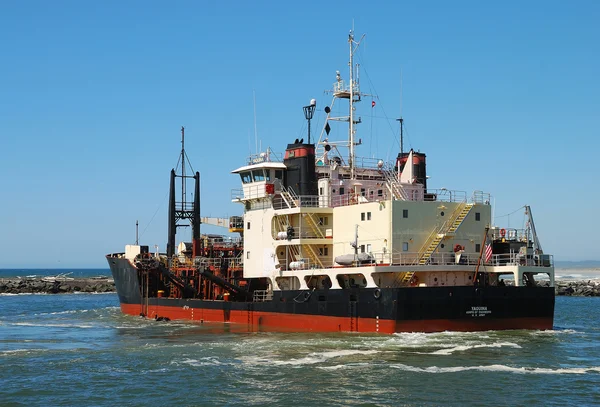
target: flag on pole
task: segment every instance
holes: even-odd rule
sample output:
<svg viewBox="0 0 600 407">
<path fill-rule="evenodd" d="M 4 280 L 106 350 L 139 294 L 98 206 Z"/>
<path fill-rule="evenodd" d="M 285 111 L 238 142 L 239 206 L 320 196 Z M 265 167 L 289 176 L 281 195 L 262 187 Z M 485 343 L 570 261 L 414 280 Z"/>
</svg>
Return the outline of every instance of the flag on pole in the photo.
<svg viewBox="0 0 600 407">
<path fill-rule="evenodd" d="M 372 102 L 372 108 L 375 107 L 376 103 L 373 99 Z"/>
<path fill-rule="evenodd" d="M 491 244 L 487 243 L 485 247 L 485 262 L 488 264 L 492 257 L 492 249 Z"/>
</svg>

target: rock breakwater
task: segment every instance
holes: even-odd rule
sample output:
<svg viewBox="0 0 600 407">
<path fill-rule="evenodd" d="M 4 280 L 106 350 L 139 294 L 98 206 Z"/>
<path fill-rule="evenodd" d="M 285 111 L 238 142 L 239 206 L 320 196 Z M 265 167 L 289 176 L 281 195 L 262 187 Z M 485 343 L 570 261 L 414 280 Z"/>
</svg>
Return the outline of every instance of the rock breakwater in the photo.
<svg viewBox="0 0 600 407">
<path fill-rule="evenodd" d="M 104 278 L 100 279 L 92 278 L 57 279 L 53 280 L 49 278 L 11 278 L 7 279 L 0 279 L 0 294 L 21 294 L 36 293 L 59 294 L 82 292 L 87 293 L 98 293 L 115 292 L 115 286 L 112 279 Z"/>
<path fill-rule="evenodd" d="M 563 281 L 557 280 L 555 283 L 555 289 L 556 295 L 565 296 L 600 296 L 600 281 L 594 281 L 590 280 L 584 281 Z"/>
<path fill-rule="evenodd" d="M 6 279 L 0 279 L 0 294 L 21 294 L 36 293 L 59 294 L 82 292 L 87 293 L 91 293 L 96 292 L 101 293 L 114 292 L 116 291 L 113 279 L 104 278 L 100 279 L 94 278 L 79 278 L 63 280 L 62 279 L 54 280 L 38 278 L 8 278 Z M 565 281 L 557 280 L 555 286 L 556 295 L 561 296 L 600 296 L 600 281 L 586 280 L 588 281 Z"/>
</svg>

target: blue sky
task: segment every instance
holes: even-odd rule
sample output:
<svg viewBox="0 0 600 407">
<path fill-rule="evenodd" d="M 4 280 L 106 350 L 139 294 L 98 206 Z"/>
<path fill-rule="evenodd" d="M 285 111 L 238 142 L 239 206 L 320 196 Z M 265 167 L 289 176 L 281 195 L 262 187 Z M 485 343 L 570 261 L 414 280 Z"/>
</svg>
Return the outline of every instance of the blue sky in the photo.
<svg viewBox="0 0 600 407">
<path fill-rule="evenodd" d="M 429 186 L 468 191 L 483 190 L 494 195 L 496 216 L 510 213 L 525 204 L 531 204 L 542 246 L 559 260 L 600 259 L 597 245 L 600 160 L 597 156 L 600 131 L 600 3 L 593 1 L 418 2 L 308 2 L 271 2 L 47 1 L 4 2 L 0 7 L 0 147 L 0 267 L 105 267 L 105 253 L 120 251 L 135 239 L 135 220 L 140 219 L 141 242 L 165 248 L 168 176 L 179 155 L 180 125 L 186 126 L 187 153 L 202 177 L 202 215 L 223 217 L 242 213 L 240 207 L 230 202 L 230 190 L 239 186 L 238 178 L 228 172 L 244 164 L 248 154 L 254 150 L 253 89 L 256 94 L 257 127 L 260 143 L 282 153 L 287 143 L 307 132 L 301 108 L 313 97 L 319 102 L 312 129 L 324 125 L 322 108 L 331 100 L 322 92 L 332 86 L 337 69 L 347 78 L 347 33 L 354 23 L 357 36 L 367 34 L 360 54 L 362 91 L 378 95 L 374 110 L 368 101 L 358 110 L 364 121 L 357 133 L 367 144 L 358 148 L 357 155 L 391 158 L 399 151 L 396 121 L 400 108 L 400 71 L 402 75 L 402 108 L 407 130 L 406 145 L 428 153 Z M 500 226 L 522 227 L 524 215 L 520 212 L 496 220 Z"/>
</svg>

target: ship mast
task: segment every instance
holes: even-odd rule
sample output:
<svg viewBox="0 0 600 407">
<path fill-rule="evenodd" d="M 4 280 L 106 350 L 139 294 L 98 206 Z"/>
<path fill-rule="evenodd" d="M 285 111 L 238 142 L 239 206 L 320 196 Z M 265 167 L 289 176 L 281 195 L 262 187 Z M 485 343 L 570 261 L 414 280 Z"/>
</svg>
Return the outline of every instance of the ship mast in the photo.
<svg viewBox="0 0 600 407">
<path fill-rule="evenodd" d="M 349 164 L 351 176 L 351 179 L 355 179 L 355 146 L 361 143 L 355 142 L 355 124 L 360 123 L 360 118 L 355 122 L 355 108 L 354 103 L 361 100 L 361 96 L 365 96 L 360 91 L 359 87 L 358 72 L 358 65 L 355 71 L 354 60 L 354 54 L 360 45 L 364 36 L 364 34 L 357 43 L 354 39 L 354 32 L 351 29 L 348 40 L 349 46 L 349 98 Z"/>
<path fill-rule="evenodd" d="M 355 125 L 361 123 L 361 118 L 356 116 L 356 110 L 355 103 L 361 101 L 362 96 L 370 96 L 360 92 L 359 83 L 359 76 L 358 65 L 354 67 L 354 54 L 360 45 L 364 36 L 364 34 L 359 41 L 355 41 L 354 32 L 351 30 L 348 36 L 349 52 L 349 79 L 346 83 L 342 78 L 339 71 L 336 71 L 336 82 L 334 83 L 332 91 L 325 91 L 333 94 L 333 100 L 331 106 L 326 106 L 324 110 L 327 114 L 326 123 L 321 133 L 317 147 L 323 146 L 322 154 L 325 158 L 332 147 L 337 150 L 338 146 L 348 148 L 348 165 L 351 179 L 356 179 L 356 156 L 355 147 L 361 144 L 360 139 L 357 143 L 355 136 L 356 130 Z M 332 141 L 328 139 L 330 128 L 329 123 L 332 121 L 348 121 L 348 136 L 346 140 L 342 141 Z M 333 117 L 330 114 L 337 99 L 348 99 L 349 103 L 349 112 L 347 116 Z"/>
<path fill-rule="evenodd" d="M 185 139 L 184 128 L 182 125 L 181 132 L 181 155 L 176 167 L 177 169 L 181 161 L 181 174 L 176 174 L 176 168 L 171 170 L 170 179 L 169 202 L 167 254 L 170 259 L 175 253 L 175 238 L 178 227 L 188 227 L 190 224 L 180 224 L 179 221 L 190 221 L 192 228 L 192 252 L 194 257 L 199 255 L 201 247 L 200 230 L 201 219 L 200 218 L 200 176 L 199 172 L 193 172 L 193 168 L 187 157 L 185 150 Z M 186 183 L 188 179 L 194 179 L 194 196 L 193 203 L 186 203 Z M 181 178 L 181 202 L 176 202 L 175 183 L 176 178 Z M 186 175 L 186 160 L 187 160 L 194 175 L 190 176 Z"/>
<path fill-rule="evenodd" d="M 353 73 L 354 69 L 353 62 L 353 49 L 354 35 L 353 31 L 350 31 L 348 42 L 349 44 L 350 59 L 349 60 L 349 85 L 350 89 L 349 106 L 349 162 L 351 177 L 351 179 L 355 179 L 355 168 L 354 164 L 355 160 L 354 129 L 354 77 Z"/>
<path fill-rule="evenodd" d="M 185 154 L 185 149 L 184 145 L 185 133 L 184 135 L 185 129 L 183 125 L 181 128 L 181 156 L 180 158 L 182 165 L 181 171 L 182 170 L 181 176 L 182 180 L 181 187 L 182 187 L 181 192 L 182 196 L 181 198 L 182 208 L 185 208 L 186 200 L 186 184 L 185 180 L 186 176 L 185 171 L 185 163 L 186 159 Z"/>
</svg>

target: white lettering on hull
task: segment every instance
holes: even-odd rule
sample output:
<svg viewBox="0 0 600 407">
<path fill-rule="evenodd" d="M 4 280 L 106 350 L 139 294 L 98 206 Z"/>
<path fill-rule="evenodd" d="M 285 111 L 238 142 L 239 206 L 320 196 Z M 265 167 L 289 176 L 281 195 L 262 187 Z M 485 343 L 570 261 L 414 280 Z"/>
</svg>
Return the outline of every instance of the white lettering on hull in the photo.
<svg viewBox="0 0 600 407">
<path fill-rule="evenodd" d="M 492 310 L 488 310 L 486 306 L 473 306 L 472 305 L 471 310 L 466 311 L 466 314 L 471 316 L 474 317 L 483 317 L 489 314 L 491 314 Z"/>
</svg>

